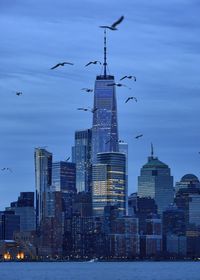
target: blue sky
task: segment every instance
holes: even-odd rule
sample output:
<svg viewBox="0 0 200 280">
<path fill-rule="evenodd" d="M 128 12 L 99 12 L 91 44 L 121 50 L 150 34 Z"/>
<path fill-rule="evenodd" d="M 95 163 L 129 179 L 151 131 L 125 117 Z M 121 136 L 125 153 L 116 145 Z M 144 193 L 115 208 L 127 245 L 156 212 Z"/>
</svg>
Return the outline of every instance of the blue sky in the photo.
<svg viewBox="0 0 200 280">
<path fill-rule="evenodd" d="M 0 210 L 16 199 L 20 191 L 34 191 L 34 148 L 40 146 L 48 146 L 48 150 L 53 152 L 54 160 L 62 160 L 71 154 L 71 147 L 74 142 L 74 130 L 92 127 L 91 113 L 77 111 L 76 108 L 93 105 L 93 95 L 84 93 L 80 89 L 84 87 L 93 87 L 95 78 L 103 70 L 96 64 L 85 69 L 84 65 L 91 60 L 102 60 L 103 52 L 103 30 L 97 26 L 112 23 L 122 15 L 126 16 L 118 31 L 108 33 L 108 60 L 110 73 L 115 75 L 116 82 L 123 75 L 137 75 L 137 82 L 125 81 L 132 90 L 117 87 L 119 133 L 121 138 L 129 143 L 129 193 L 137 190 L 137 177 L 141 168 L 150 152 L 150 143 L 154 142 L 155 152 L 160 160 L 168 164 L 176 181 L 186 173 L 193 173 L 199 176 L 200 156 L 199 110 L 200 98 L 200 81 L 199 77 L 200 53 L 200 20 L 199 16 L 200 8 L 199 2 L 194 0 L 170 0 L 166 1 L 128 0 L 119 1 L 93 0 L 56 0 L 0 0 L 0 32 L 1 36 L 0 53 L 0 168 L 10 167 L 14 173 L 0 171 Z M 66 66 L 53 71 L 49 68 L 61 61 L 71 61 L 75 66 Z M 139 103 L 131 102 L 124 104 L 125 99 L 130 95 L 136 96 Z M 145 134 L 138 142 L 133 137 L 139 133 Z M 22 91 L 23 95 L 19 97 L 15 95 L 15 91 Z"/>
</svg>

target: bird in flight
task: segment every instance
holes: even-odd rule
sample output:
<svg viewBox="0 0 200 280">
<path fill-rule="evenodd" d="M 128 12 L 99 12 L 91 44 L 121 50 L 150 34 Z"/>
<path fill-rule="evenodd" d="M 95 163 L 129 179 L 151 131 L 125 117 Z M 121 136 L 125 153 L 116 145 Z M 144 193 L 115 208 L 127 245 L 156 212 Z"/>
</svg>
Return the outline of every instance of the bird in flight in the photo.
<svg viewBox="0 0 200 280">
<path fill-rule="evenodd" d="M 126 79 L 127 78 L 128 79 L 132 79 L 133 77 L 134 81 L 136 81 L 136 77 L 134 76 L 126 76 L 128 75 L 124 76 L 120 79 L 120 81 Z"/>
<path fill-rule="evenodd" d="M 138 139 L 144 135 L 142 134 L 135 136 L 135 139 Z"/>
<path fill-rule="evenodd" d="M 77 108 L 77 110 L 88 111 L 90 109 L 84 108 Z"/>
<path fill-rule="evenodd" d="M 124 17 L 125 16 L 121 16 L 119 19 L 110 26 L 105 25 L 107 26 L 100 26 L 100 28 L 105 28 L 109 29 L 113 31 L 117 30 L 116 26 L 118 25 L 123 21 Z"/>
<path fill-rule="evenodd" d="M 5 168 L 1 168 L 1 171 L 5 171 L 6 170 L 12 172 L 11 168 L 7 167 L 3 167 Z"/>
<path fill-rule="evenodd" d="M 125 102 L 126 104 L 129 100 L 133 100 L 134 99 L 137 103 L 137 98 L 132 96 L 133 97 L 128 97 Z"/>
<path fill-rule="evenodd" d="M 126 85 L 119 83 L 109 83 L 111 84 L 107 84 L 107 86 L 114 86 L 114 85 L 118 87 L 123 87 L 121 86 L 126 87 L 127 87 Z M 130 88 L 128 87 L 130 89 L 132 88 Z"/>
<path fill-rule="evenodd" d="M 60 66 L 64 66 L 66 64 L 71 65 L 75 65 L 73 63 L 69 62 L 61 62 L 63 63 L 59 63 L 52 67 L 51 70 L 56 68 Z"/>
<path fill-rule="evenodd" d="M 96 112 L 98 109 L 99 108 L 77 108 L 77 110 L 88 111 L 92 113 Z"/>
<path fill-rule="evenodd" d="M 93 89 L 85 88 L 80 89 L 83 90 L 87 92 L 93 92 Z"/>
<path fill-rule="evenodd" d="M 101 62 L 99 61 L 92 61 L 88 62 L 85 66 L 86 67 L 92 64 L 98 64 L 98 62 L 101 66 Z"/>
<path fill-rule="evenodd" d="M 17 97 L 18 96 L 22 95 L 22 92 L 16 92 Z"/>
</svg>

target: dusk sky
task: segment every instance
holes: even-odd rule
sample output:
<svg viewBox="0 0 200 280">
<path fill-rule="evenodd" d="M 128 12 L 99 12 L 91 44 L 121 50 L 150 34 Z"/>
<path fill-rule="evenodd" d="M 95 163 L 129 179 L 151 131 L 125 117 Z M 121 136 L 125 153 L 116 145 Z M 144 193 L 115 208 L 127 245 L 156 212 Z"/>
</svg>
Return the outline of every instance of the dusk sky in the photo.
<svg viewBox="0 0 200 280">
<path fill-rule="evenodd" d="M 154 144 L 156 156 L 170 167 L 176 183 L 185 173 L 193 173 L 200 178 L 200 123 L 200 35 L 200 2 L 196 0 L 122 0 L 66 0 L 0 0 L 0 7 L 0 113 L 0 210 L 9 205 L 11 201 L 15 201 L 21 191 L 35 191 L 34 164 L 34 147 L 47 146 L 47 150 L 53 153 L 54 161 L 64 160 L 71 155 L 71 147 L 74 143 L 74 130 L 90 128 L 92 124 L 92 113 L 77 111 L 78 107 L 93 107 L 93 94 L 80 91 L 84 87 L 93 88 L 96 75 L 102 74 L 102 67 L 98 65 L 84 66 L 89 60 L 103 60 L 103 30 L 98 25 L 110 25 L 122 15 L 126 18 L 118 27 L 118 31 L 108 31 L 108 65 L 110 73 L 114 75 L 116 83 L 123 75 L 136 75 L 137 82 L 130 80 L 124 82 L 129 88 L 117 88 L 118 120 L 120 138 L 129 144 L 129 193 L 137 190 L 137 177 L 143 164 L 145 164 L 150 153 L 150 142 Z M 53 65 L 64 61 L 74 62 L 74 66 L 67 65 L 50 71 Z M 138 97 L 137 103 L 132 100 L 125 105 L 125 99 L 130 96 Z M 1 171 L 3 167 L 10 167 L 13 172 Z M 137 140 L 133 137 L 143 133 L 143 137 Z M 19 96 L 15 95 L 18 90 L 24 93 Z"/>
</svg>

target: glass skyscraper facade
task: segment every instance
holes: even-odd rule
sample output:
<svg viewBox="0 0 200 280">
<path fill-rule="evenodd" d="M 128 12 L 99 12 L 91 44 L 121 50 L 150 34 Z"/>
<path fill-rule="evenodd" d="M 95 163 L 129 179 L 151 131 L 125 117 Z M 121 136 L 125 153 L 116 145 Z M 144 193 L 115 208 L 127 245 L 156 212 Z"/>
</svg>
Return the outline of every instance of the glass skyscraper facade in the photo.
<svg viewBox="0 0 200 280">
<path fill-rule="evenodd" d="M 95 82 L 94 99 L 94 109 L 96 109 L 93 115 L 92 138 L 92 163 L 97 163 L 97 153 L 108 152 L 119 152 L 118 139 L 118 134 L 117 111 L 117 106 L 115 89 L 115 85 L 111 85 L 114 83 L 114 76 L 108 75 L 101 75 L 97 77 Z"/>
<path fill-rule="evenodd" d="M 42 219 L 44 219 L 46 215 L 47 207 L 46 208 L 47 197 L 47 193 L 50 189 L 50 187 L 52 183 L 52 154 L 43 148 L 35 148 L 34 156 L 35 160 L 35 175 L 36 195 L 36 227 L 40 226 Z"/>
<path fill-rule="evenodd" d="M 126 158 L 123 153 L 111 152 L 105 153 L 97 153 L 97 163 L 93 165 L 93 180 L 92 193 L 93 215 L 96 216 L 104 216 L 104 207 L 107 206 L 113 205 L 117 206 L 120 215 L 122 216 L 126 214 Z"/>
<path fill-rule="evenodd" d="M 83 130 L 77 131 L 75 133 L 75 145 L 72 149 L 72 160 L 76 165 L 76 184 L 77 192 L 81 192 L 85 191 L 86 192 L 90 192 L 91 190 L 92 178 L 91 172 L 92 173 L 91 152 L 92 130 L 90 129 L 85 129 L 87 130 Z"/>
<path fill-rule="evenodd" d="M 76 167 L 75 163 L 63 161 L 58 161 L 60 162 L 54 162 L 52 165 L 52 185 L 55 189 L 55 191 L 59 191 L 76 192 Z"/>
<path fill-rule="evenodd" d="M 153 153 L 152 156 L 148 157 L 148 161 L 141 169 L 140 175 L 138 178 L 138 196 L 141 197 L 150 197 L 154 199 L 158 208 L 158 213 L 161 214 L 173 201 L 174 196 L 173 183 L 173 177 L 170 173 L 170 169 L 167 165 L 162 162 L 158 160 L 158 158 L 153 156 Z"/>
</svg>

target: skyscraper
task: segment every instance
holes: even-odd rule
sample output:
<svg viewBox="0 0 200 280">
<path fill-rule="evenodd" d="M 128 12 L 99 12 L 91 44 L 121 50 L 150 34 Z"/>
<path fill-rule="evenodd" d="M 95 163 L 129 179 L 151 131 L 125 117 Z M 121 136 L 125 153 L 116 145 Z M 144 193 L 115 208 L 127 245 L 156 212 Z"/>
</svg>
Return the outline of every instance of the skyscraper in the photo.
<svg viewBox="0 0 200 280">
<path fill-rule="evenodd" d="M 17 215 L 20 216 L 20 231 L 31 231 L 35 230 L 36 226 L 35 214 L 34 201 L 34 192 L 21 192 L 16 202 L 12 202 L 10 206 L 11 206 L 10 209 L 14 211 L 16 216 Z"/>
<path fill-rule="evenodd" d="M 75 163 L 63 161 L 58 161 L 60 162 L 54 162 L 52 165 L 52 184 L 55 188 L 56 191 L 63 191 L 72 192 L 76 192 L 76 168 Z"/>
<path fill-rule="evenodd" d="M 152 149 L 151 155 L 152 156 L 148 157 L 148 161 L 141 169 L 140 175 L 138 178 L 138 196 L 141 197 L 150 197 L 154 199 L 158 208 L 158 213 L 161 214 L 173 201 L 174 194 L 173 187 L 173 176 L 171 176 L 170 172 L 170 168 L 164 163 L 160 161 L 157 157 L 154 157 L 153 151 L 153 147 Z"/>
<path fill-rule="evenodd" d="M 36 226 L 39 227 L 42 220 L 43 219 L 45 218 L 47 209 L 46 206 L 46 199 L 47 199 L 46 195 L 50 188 L 52 180 L 52 154 L 43 148 L 36 148 L 34 153 L 35 163 L 35 176 L 36 196 Z"/>
<path fill-rule="evenodd" d="M 125 215 L 126 201 L 126 159 L 124 153 L 110 152 L 105 153 L 97 153 L 97 164 L 93 164 L 93 179 L 92 194 L 93 212 L 94 216 L 104 216 L 104 206 L 115 205 L 118 207 L 120 216 Z"/>
<path fill-rule="evenodd" d="M 104 74 L 96 77 L 94 93 L 94 109 L 96 109 L 93 114 L 92 139 L 92 163 L 97 163 L 97 153 L 108 152 L 119 152 L 118 141 L 118 134 L 117 111 L 117 104 L 116 97 L 114 76 L 110 75 L 107 75 L 106 47 L 106 35 L 104 38 Z"/>
<path fill-rule="evenodd" d="M 90 129 L 85 129 L 87 130 L 76 131 L 75 134 L 75 145 L 72 149 L 72 160 L 76 165 L 76 184 L 77 192 L 84 192 L 82 191 L 89 192 L 91 189 L 92 177 L 91 175 L 92 171 L 91 154 L 91 150 L 92 130 Z"/>
<path fill-rule="evenodd" d="M 126 157 L 126 215 L 128 215 L 128 144 L 121 140 L 119 140 L 119 151 L 120 153 L 124 153 Z"/>
</svg>

